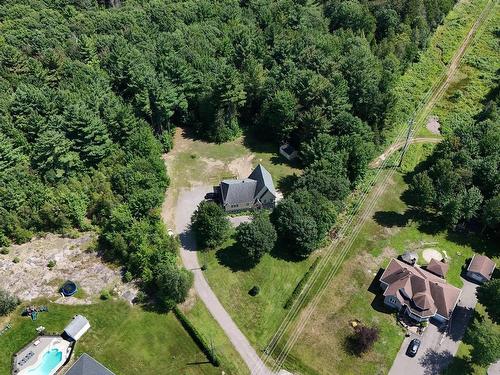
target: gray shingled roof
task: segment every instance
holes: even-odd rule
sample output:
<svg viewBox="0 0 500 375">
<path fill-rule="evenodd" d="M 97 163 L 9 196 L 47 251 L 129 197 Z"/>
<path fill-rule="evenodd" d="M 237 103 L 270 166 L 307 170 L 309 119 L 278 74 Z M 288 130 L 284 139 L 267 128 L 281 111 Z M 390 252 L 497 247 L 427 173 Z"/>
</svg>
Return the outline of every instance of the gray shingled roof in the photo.
<svg viewBox="0 0 500 375">
<path fill-rule="evenodd" d="M 275 197 L 276 193 L 271 175 L 263 166 L 259 164 L 247 179 L 242 179 L 223 180 L 221 183 L 221 191 L 224 204 L 230 204 L 253 203 L 256 199 L 261 197 L 257 196 L 265 186 Z"/>
<path fill-rule="evenodd" d="M 65 375 L 116 375 L 109 370 L 90 356 L 84 352 L 80 357 L 66 373 Z"/>
<path fill-rule="evenodd" d="M 254 170 L 249 177 L 249 179 L 257 180 L 257 186 L 256 193 L 260 192 L 264 185 L 275 197 L 276 193 L 271 175 L 260 163 Z"/>
<path fill-rule="evenodd" d="M 242 180 L 226 180 L 222 181 L 221 185 L 223 200 L 224 204 L 236 204 L 240 203 L 253 202 L 255 197 L 256 189 L 258 182 L 254 180 L 250 179 L 246 179 Z"/>
</svg>

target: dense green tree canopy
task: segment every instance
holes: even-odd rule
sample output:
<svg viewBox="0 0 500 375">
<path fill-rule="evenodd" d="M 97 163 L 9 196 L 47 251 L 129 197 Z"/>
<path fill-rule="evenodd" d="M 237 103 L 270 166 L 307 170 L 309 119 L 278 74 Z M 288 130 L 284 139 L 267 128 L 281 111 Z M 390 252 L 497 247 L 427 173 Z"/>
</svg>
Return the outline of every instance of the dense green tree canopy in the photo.
<svg viewBox="0 0 500 375">
<path fill-rule="evenodd" d="M 351 188 L 363 175 L 374 141 L 380 139 L 385 113 L 392 100 L 390 90 L 392 82 L 417 56 L 428 37 L 453 4 L 452 0 L 407 0 L 380 2 L 328 0 L 321 4 L 305 1 L 281 0 L 216 1 L 212 0 L 163 1 L 149 0 L 103 1 L 89 0 L 6 0 L 0 4 L 0 245 L 28 240 L 34 233 L 49 230 L 63 233 L 73 229 L 101 229 L 101 247 L 107 257 L 121 260 L 128 271 L 150 287 L 173 270 L 177 242 L 167 237 L 157 212 L 168 182 L 160 152 L 171 148 L 172 128 L 187 125 L 208 141 L 223 142 L 245 131 L 253 131 L 261 138 L 278 144 L 287 140 L 304 153 L 304 165 L 317 160 L 319 171 L 310 170 L 300 188 L 321 181 L 321 193 L 333 200 L 343 199 L 347 179 Z M 449 210 L 481 203 L 489 227 L 496 226 L 495 160 L 484 159 L 482 172 L 474 175 L 481 183 L 480 192 L 466 190 L 459 205 L 450 203 Z M 291 229 L 297 233 L 297 243 L 309 253 L 331 220 L 316 217 L 306 208 L 306 217 L 293 216 Z M 341 158 L 343 171 L 325 169 L 321 161 L 331 149 Z M 159 254 L 168 254 L 163 272 L 154 267 L 153 258 Z M 481 144 L 485 151 L 496 143 Z M 339 192 L 327 188 L 328 180 Z"/>
<path fill-rule="evenodd" d="M 485 306 L 488 313 L 492 320 L 498 324 L 500 323 L 500 279 L 493 279 L 478 287 L 477 292 L 478 301 Z"/>
<path fill-rule="evenodd" d="M 257 212 L 250 223 L 242 223 L 237 229 L 236 238 L 237 244 L 248 259 L 253 263 L 257 263 L 265 253 L 269 253 L 273 248 L 276 242 L 277 238 L 276 230 L 269 220 L 269 215 L 264 212 Z"/>
<path fill-rule="evenodd" d="M 419 173 L 414 176 L 410 187 L 415 199 L 415 204 L 421 208 L 433 211 L 439 216 L 448 227 L 452 228 L 459 224 L 466 224 L 479 223 L 484 231 L 495 234 L 499 234 L 500 218 L 500 175 L 499 171 L 500 153 L 500 118 L 497 111 L 499 97 L 497 89 L 496 97 L 487 104 L 485 111 L 469 123 L 459 125 L 443 142 L 438 145 L 428 161 L 424 163 Z"/>
<path fill-rule="evenodd" d="M 230 227 L 229 221 L 223 208 L 215 202 L 208 201 L 204 201 L 199 204 L 197 209 L 194 213 L 191 219 L 191 226 L 196 236 L 197 244 L 202 248 L 213 248 L 222 245 L 225 240 L 229 237 Z"/>
</svg>

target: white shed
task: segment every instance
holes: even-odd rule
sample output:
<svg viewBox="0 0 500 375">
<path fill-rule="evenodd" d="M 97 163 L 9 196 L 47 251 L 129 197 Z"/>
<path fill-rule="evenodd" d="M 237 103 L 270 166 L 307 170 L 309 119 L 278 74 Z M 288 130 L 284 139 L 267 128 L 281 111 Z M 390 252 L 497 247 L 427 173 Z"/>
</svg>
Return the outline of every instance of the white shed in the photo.
<svg viewBox="0 0 500 375">
<path fill-rule="evenodd" d="M 84 316 L 80 315 L 75 315 L 72 320 L 67 326 L 64 331 L 65 334 L 75 341 L 79 340 L 90 328 L 90 324 L 88 320 Z"/>
</svg>

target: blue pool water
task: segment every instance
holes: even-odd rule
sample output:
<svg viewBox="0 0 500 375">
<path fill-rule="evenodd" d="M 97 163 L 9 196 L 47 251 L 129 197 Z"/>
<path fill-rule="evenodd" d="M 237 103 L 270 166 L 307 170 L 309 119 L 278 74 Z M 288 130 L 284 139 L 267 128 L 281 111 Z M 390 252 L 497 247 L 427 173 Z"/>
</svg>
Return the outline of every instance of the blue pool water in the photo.
<svg viewBox="0 0 500 375">
<path fill-rule="evenodd" d="M 56 349 L 52 349 L 44 354 L 41 363 L 37 367 L 30 370 L 27 372 L 31 375 L 47 375 L 51 374 L 54 370 L 58 368 L 62 361 L 62 354 L 63 354 L 60 350 Z"/>
</svg>

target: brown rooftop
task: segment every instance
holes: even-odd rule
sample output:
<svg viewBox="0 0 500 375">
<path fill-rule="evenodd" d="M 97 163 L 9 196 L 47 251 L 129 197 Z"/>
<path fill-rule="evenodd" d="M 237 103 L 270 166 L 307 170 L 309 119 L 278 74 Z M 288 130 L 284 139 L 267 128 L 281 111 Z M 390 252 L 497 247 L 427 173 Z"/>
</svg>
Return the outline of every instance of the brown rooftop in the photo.
<svg viewBox="0 0 500 375">
<path fill-rule="evenodd" d="M 488 257 L 483 255 L 475 254 L 472 259 L 467 270 L 473 272 L 480 274 L 486 278 L 486 279 L 490 280 L 493 273 L 495 267 L 495 263 Z"/>
<path fill-rule="evenodd" d="M 411 312 L 423 318 L 431 317 L 437 314 L 449 319 L 461 293 L 460 289 L 446 283 L 446 281 L 432 273 L 417 266 L 412 266 L 400 261 L 393 258 L 379 280 L 388 285 L 384 292 L 384 296 L 393 295 L 399 300 L 401 304 L 407 306 Z"/>
<path fill-rule="evenodd" d="M 441 261 L 437 261 L 436 259 L 432 258 L 428 265 L 426 266 L 426 270 L 438 276 L 443 278 L 445 277 L 449 267 L 449 265 Z"/>
</svg>

